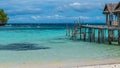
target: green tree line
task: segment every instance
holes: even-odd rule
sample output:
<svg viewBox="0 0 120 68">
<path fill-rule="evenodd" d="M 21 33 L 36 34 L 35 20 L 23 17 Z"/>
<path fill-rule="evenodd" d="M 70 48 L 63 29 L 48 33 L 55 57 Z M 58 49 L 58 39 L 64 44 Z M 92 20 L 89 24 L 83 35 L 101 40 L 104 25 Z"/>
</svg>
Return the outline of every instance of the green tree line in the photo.
<svg viewBox="0 0 120 68">
<path fill-rule="evenodd" d="M 9 18 L 8 18 L 6 13 L 5 13 L 3 9 L 0 9 L 0 25 L 2 25 L 3 23 L 3 25 L 7 23 Z"/>
</svg>

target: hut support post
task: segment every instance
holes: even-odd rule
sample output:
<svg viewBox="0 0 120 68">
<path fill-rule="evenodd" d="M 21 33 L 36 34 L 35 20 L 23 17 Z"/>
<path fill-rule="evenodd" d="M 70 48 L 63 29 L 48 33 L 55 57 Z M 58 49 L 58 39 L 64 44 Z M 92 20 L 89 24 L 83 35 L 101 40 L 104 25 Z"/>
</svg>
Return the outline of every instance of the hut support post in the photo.
<svg viewBox="0 0 120 68">
<path fill-rule="evenodd" d="M 66 25 L 66 36 L 68 36 L 68 25 Z"/>
<path fill-rule="evenodd" d="M 109 25 L 108 16 L 108 14 L 106 14 L 106 25 Z"/>
<path fill-rule="evenodd" d="M 120 28 L 118 30 L 118 43 L 120 46 Z M 120 13 L 116 14 L 118 15 L 118 26 L 120 27 Z"/>
<path fill-rule="evenodd" d="M 108 43 L 111 44 L 112 44 L 112 40 L 111 33 L 111 29 L 108 29 Z"/>
<path fill-rule="evenodd" d="M 89 34 L 88 38 L 91 43 L 91 38 L 92 30 L 90 27 L 89 29 L 88 36 Z"/>
<path fill-rule="evenodd" d="M 114 30 L 112 30 L 112 41 L 114 41 Z"/>
<path fill-rule="evenodd" d="M 104 29 L 101 30 L 102 42 L 104 42 Z"/>
<path fill-rule="evenodd" d="M 70 29 L 68 25 L 66 25 L 66 36 L 70 37 Z"/>
<path fill-rule="evenodd" d="M 118 43 L 120 46 L 120 28 L 118 31 Z"/>
<path fill-rule="evenodd" d="M 94 43 L 95 41 L 95 29 L 92 29 L 92 39 Z"/>
<path fill-rule="evenodd" d="M 81 39 L 81 34 L 82 36 L 81 32 L 82 28 L 80 26 L 80 41 Z"/>
<path fill-rule="evenodd" d="M 98 43 L 100 43 L 101 31 L 101 29 L 98 29 Z"/>
<path fill-rule="evenodd" d="M 72 40 L 75 40 L 76 38 L 76 32 L 75 27 L 73 27 L 72 32 Z"/>
<path fill-rule="evenodd" d="M 84 28 L 84 41 L 86 41 L 86 28 Z"/>
</svg>

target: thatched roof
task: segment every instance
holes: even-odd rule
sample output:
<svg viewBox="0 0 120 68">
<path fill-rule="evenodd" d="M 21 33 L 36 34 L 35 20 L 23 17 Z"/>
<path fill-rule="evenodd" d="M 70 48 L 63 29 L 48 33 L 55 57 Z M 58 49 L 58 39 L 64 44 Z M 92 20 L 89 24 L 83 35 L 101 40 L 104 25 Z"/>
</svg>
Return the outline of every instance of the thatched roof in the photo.
<svg viewBox="0 0 120 68">
<path fill-rule="evenodd" d="M 120 2 L 117 4 L 106 4 L 103 11 L 103 14 L 111 14 L 118 13 L 119 12 L 120 14 Z"/>
<path fill-rule="evenodd" d="M 118 4 L 106 4 L 104 9 L 103 12 L 105 14 L 113 14 L 115 10 L 114 10 Z"/>
<path fill-rule="evenodd" d="M 115 12 L 120 12 L 120 2 L 119 2 L 115 9 Z"/>
</svg>

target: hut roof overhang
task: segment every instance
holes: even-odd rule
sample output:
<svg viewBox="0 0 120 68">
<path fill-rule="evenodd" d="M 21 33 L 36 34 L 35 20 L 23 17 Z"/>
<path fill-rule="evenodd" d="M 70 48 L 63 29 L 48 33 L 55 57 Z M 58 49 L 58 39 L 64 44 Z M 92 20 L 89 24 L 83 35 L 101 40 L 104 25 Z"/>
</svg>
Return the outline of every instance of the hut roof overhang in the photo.
<svg viewBox="0 0 120 68">
<path fill-rule="evenodd" d="M 103 9 L 103 14 L 113 14 L 115 11 L 115 7 L 116 9 L 117 4 L 106 4 L 104 10 Z"/>
<path fill-rule="evenodd" d="M 120 2 L 119 2 L 115 9 L 115 13 L 120 13 Z"/>
</svg>

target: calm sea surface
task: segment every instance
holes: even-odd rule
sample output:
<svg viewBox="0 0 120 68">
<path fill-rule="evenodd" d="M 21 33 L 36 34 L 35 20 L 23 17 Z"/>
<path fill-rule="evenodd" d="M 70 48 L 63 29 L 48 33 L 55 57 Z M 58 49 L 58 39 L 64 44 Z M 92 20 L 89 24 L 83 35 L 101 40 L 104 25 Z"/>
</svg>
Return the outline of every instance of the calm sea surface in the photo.
<svg viewBox="0 0 120 68">
<path fill-rule="evenodd" d="M 53 27 L 48 25 L 46 26 L 40 26 L 42 25 L 36 26 L 28 26 L 30 25 L 22 27 L 20 26 L 9 26 L 1 27 L 0 30 L 0 63 L 13 62 L 17 63 L 22 62 L 61 62 L 68 61 L 75 62 L 87 60 L 101 59 L 112 58 L 116 58 L 120 57 L 120 46 L 112 45 L 102 44 L 94 43 L 79 41 L 73 41 L 68 39 L 65 35 L 66 31 L 65 28 L 58 25 L 56 25 Z"/>
</svg>

